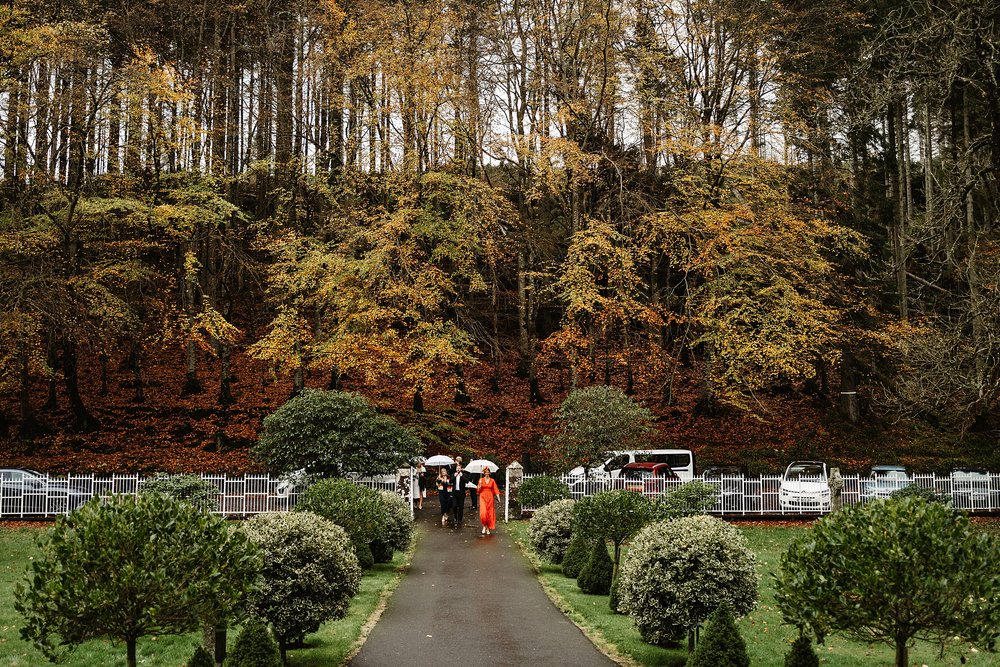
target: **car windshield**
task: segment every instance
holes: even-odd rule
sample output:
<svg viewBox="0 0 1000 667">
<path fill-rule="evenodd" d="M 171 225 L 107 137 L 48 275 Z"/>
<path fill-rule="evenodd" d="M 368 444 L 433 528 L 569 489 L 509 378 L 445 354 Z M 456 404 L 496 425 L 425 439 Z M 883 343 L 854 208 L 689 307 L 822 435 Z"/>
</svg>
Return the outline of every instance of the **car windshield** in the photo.
<svg viewBox="0 0 1000 667">
<path fill-rule="evenodd" d="M 824 467 L 820 464 L 799 464 L 790 466 L 786 474 L 786 479 L 791 479 L 824 477 Z"/>
<path fill-rule="evenodd" d="M 648 469 L 626 469 L 622 471 L 622 476 L 627 479 L 643 479 L 652 477 L 652 471 Z"/>
<path fill-rule="evenodd" d="M 873 470 L 873 476 L 888 480 L 907 480 L 908 476 L 906 472 L 901 470 Z"/>
<path fill-rule="evenodd" d="M 690 465 L 691 459 L 691 455 L 678 453 L 670 454 L 659 453 L 657 454 L 637 454 L 635 458 L 636 462 L 649 463 L 666 463 L 670 468 L 679 467 L 684 467 Z"/>
</svg>

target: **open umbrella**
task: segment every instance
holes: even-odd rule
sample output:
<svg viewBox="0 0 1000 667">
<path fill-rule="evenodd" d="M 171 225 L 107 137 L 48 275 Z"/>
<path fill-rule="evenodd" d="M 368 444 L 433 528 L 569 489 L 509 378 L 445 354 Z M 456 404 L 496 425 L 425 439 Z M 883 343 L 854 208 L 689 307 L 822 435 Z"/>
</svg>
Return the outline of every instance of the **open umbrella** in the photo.
<svg viewBox="0 0 1000 667">
<path fill-rule="evenodd" d="M 454 464 L 456 462 L 451 457 L 444 455 L 436 455 L 427 459 L 424 463 L 425 466 L 449 466 Z"/>
<path fill-rule="evenodd" d="M 498 471 L 499 467 L 498 465 L 488 460 L 482 459 L 477 459 L 469 462 L 464 468 L 465 471 L 474 474 L 479 474 L 483 472 L 484 468 L 488 468 L 492 474 Z"/>
</svg>

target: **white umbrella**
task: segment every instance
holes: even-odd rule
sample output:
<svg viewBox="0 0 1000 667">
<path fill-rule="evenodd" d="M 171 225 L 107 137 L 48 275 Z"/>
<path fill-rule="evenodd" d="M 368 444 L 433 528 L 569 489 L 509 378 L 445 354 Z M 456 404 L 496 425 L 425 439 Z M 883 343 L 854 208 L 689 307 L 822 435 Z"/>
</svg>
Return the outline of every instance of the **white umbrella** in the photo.
<svg viewBox="0 0 1000 667">
<path fill-rule="evenodd" d="M 447 466 L 452 465 L 456 462 L 451 457 L 444 455 L 436 455 L 427 459 L 424 463 L 425 466 Z"/>
<path fill-rule="evenodd" d="M 483 472 L 484 468 L 488 468 L 492 474 L 498 471 L 499 467 L 498 465 L 488 460 L 482 459 L 477 459 L 469 462 L 464 468 L 465 471 L 474 474 L 478 474 Z"/>
</svg>

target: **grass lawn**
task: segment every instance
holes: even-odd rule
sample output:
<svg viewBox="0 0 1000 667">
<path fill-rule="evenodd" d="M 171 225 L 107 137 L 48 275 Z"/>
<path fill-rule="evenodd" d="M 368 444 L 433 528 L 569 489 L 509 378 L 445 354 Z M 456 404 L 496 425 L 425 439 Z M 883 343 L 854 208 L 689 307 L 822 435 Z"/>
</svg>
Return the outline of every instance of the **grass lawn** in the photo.
<svg viewBox="0 0 1000 667">
<path fill-rule="evenodd" d="M 356 642 L 365 630 L 366 623 L 379 606 L 383 597 L 396 588 L 402 570 L 409 561 L 410 554 L 397 553 L 393 562 L 377 565 L 363 576 L 359 593 L 352 601 L 348 614 L 344 619 L 327 623 L 316 633 L 306 637 L 306 648 L 289 651 L 289 664 L 295 667 L 328 666 L 341 664 L 350 653 Z M 0 667 L 36 667 L 50 663 L 32 644 L 20 640 L 19 630 L 23 620 L 13 606 L 15 585 L 23 580 L 27 565 L 37 552 L 34 541 L 40 529 L 0 529 Z M 151 667 L 182 667 L 190 657 L 201 638 L 200 632 L 181 636 L 147 637 L 139 641 L 137 650 L 138 664 Z M 72 667 L 116 666 L 126 664 L 125 647 L 101 639 L 82 644 L 62 664 Z M 230 630 L 228 638 L 231 647 L 238 631 Z"/>
<path fill-rule="evenodd" d="M 683 666 L 688 658 L 686 649 L 667 649 L 643 643 L 628 617 L 610 613 L 607 596 L 584 595 L 574 581 L 563 576 L 560 567 L 540 562 L 527 545 L 528 522 L 518 521 L 507 524 L 510 535 L 515 538 L 535 565 L 541 582 L 559 607 L 596 642 L 634 664 L 656 666 Z M 738 624 L 748 647 L 752 666 L 781 666 L 790 645 L 797 635 L 797 630 L 783 624 L 774 603 L 773 573 L 777 571 L 781 555 L 789 543 L 807 527 L 742 527 L 742 531 L 758 559 L 760 601 L 757 608 Z M 816 647 L 822 664 L 834 667 L 864 667 L 894 664 L 894 650 L 888 645 L 867 645 L 832 636 L 826 639 L 826 645 Z M 940 657 L 940 646 L 920 642 L 910 653 L 911 665 L 931 667 L 960 664 L 963 656 L 967 665 L 1000 667 L 1000 655 L 979 652 L 964 644 L 949 646 L 944 656 Z"/>
</svg>

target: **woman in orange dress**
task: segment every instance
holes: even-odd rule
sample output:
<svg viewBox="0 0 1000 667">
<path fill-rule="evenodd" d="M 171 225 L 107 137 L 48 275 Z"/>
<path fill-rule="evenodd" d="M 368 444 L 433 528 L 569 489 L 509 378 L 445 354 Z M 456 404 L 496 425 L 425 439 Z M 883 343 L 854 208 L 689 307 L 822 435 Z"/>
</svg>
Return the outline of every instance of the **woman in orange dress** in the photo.
<svg viewBox="0 0 1000 667">
<path fill-rule="evenodd" d="M 477 487 L 477 491 L 479 502 L 479 509 L 480 519 L 483 526 L 481 533 L 489 536 L 496 526 L 496 519 L 494 499 L 500 494 L 497 484 L 491 477 L 489 468 L 484 466 L 482 475 Z"/>
</svg>

